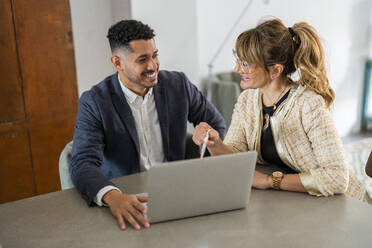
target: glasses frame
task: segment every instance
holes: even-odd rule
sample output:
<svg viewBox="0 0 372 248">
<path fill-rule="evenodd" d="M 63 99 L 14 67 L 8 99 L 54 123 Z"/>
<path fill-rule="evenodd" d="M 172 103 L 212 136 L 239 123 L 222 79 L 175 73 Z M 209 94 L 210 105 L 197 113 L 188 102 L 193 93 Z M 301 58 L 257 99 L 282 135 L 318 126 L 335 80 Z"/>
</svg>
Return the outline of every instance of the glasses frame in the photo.
<svg viewBox="0 0 372 248">
<path fill-rule="evenodd" d="M 233 49 L 233 57 L 234 55 L 236 65 L 239 65 L 242 69 L 243 67 L 243 71 L 248 74 L 254 72 L 253 69 L 255 69 L 255 66 L 252 65 L 245 61 L 240 60 L 237 55 L 235 51 Z"/>
</svg>

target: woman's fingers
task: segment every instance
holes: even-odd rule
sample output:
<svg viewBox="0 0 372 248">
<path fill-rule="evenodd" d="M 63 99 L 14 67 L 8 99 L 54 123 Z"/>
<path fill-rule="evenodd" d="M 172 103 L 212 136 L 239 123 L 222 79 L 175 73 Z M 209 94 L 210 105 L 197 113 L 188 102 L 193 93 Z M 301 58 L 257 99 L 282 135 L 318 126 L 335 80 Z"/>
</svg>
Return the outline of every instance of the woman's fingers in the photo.
<svg viewBox="0 0 372 248">
<path fill-rule="evenodd" d="M 209 129 L 209 132 L 213 131 L 216 132 L 211 126 L 204 122 L 202 122 L 196 126 L 194 132 L 193 136 L 193 140 L 196 145 L 201 146 L 204 142 L 204 140 L 207 134 L 207 133 Z"/>
</svg>

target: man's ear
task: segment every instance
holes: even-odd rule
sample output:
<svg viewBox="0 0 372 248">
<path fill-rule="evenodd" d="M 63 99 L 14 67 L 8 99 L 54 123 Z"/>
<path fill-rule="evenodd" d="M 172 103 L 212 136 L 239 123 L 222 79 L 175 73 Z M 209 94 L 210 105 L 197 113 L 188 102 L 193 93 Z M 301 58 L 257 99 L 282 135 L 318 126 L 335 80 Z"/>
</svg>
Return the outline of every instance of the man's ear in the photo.
<svg viewBox="0 0 372 248">
<path fill-rule="evenodd" d="M 114 67 L 118 70 L 122 70 L 122 62 L 119 56 L 113 55 L 110 59 L 110 60 Z"/>
<path fill-rule="evenodd" d="M 284 66 L 280 64 L 276 64 L 272 66 L 271 65 L 270 72 L 270 77 L 273 79 L 279 78 L 281 75 L 284 69 Z"/>
</svg>

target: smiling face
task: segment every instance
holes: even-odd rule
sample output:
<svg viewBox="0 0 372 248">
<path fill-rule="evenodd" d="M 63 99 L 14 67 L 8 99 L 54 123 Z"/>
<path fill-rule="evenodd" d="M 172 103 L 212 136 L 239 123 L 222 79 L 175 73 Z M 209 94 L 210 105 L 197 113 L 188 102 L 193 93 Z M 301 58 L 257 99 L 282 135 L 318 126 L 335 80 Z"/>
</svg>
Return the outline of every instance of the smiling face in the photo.
<svg viewBox="0 0 372 248">
<path fill-rule="evenodd" d="M 158 50 L 157 49 L 154 40 L 150 39 L 151 40 L 134 40 L 129 43 L 130 48 L 126 51 L 118 53 L 121 55 L 114 55 L 111 60 L 115 67 L 118 71 L 120 78 L 124 85 L 131 90 L 139 95 L 144 96 L 147 92 L 149 88 L 153 87 L 157 84 L 159 68 Z"/>
<path fill-rule="evenodd" d="M 240 74 L 241 78 L 240 86 L 243 90 L 248 89 L 263 88 L 269 85 L 271 81 L 269 69 L 270 69 L 265 62 L 264 52 L 262 51 L 262 47 L 259 41 L 259 39 L 255 39 L 256 33 L 254 29 L 251 29 L 240 34 L 236 42 L 233 52 L 236 62 L 234 70 L 236 73 Z"/>
<path fill-rule="evenodd" d="M 235 72 L 240 74 L 241 78 L 240 86 L 243 90 L 248 89 L 263 88 L 269 84 L 271 80 L 269 75 L 266 70 L 262 68 L 257 66 L 253 66 L 249 69 L 245 66 L 240 63 L 236 63 L 236 65 L 234 69 Z"/>
</svg>

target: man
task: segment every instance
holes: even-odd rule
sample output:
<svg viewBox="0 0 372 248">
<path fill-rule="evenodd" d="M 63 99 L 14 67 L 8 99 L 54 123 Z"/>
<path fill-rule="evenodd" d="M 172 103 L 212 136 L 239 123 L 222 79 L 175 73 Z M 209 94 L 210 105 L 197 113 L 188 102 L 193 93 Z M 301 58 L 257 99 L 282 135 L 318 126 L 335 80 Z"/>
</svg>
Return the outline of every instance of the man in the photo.
<svg viewBox="0 0 372 248">
<path fill-rule="evenodd" d="M 193 122 L 194 126 L 202 122 L 207 122 L 224 137 L 225 133 L 225 125 L 222 117 L 212 104 L 208 102 L 205 98 L 187 78 L 184 74 L 179 72 L 159 71 L 158 51 L 155 44 L 153 30 L 148 26 L 138 21 L 132 20 L 125 20 L 113 25 L 107 33 L 112 53 L 111 61 L 117 72 L 82 94 L 79 103 L 70 168 L 71 178 L 77 189 L 87 201 L 89 205 L 96 204 L 100 206 L 108 205 L 112 213 L 116 218 L 121 229 L 126 229 L 125 220 L 135 228 L 140 229 L 139 223 L 148 228 L 148 221 L 143 215 L 147 210 L 140 202 L 146 202 L 147 198 L 121 192 L 109 179 L 148 170 L 156 162 L 171 161 L 185 159 L 185 146 L 187 121 Z"/>
</svg>

